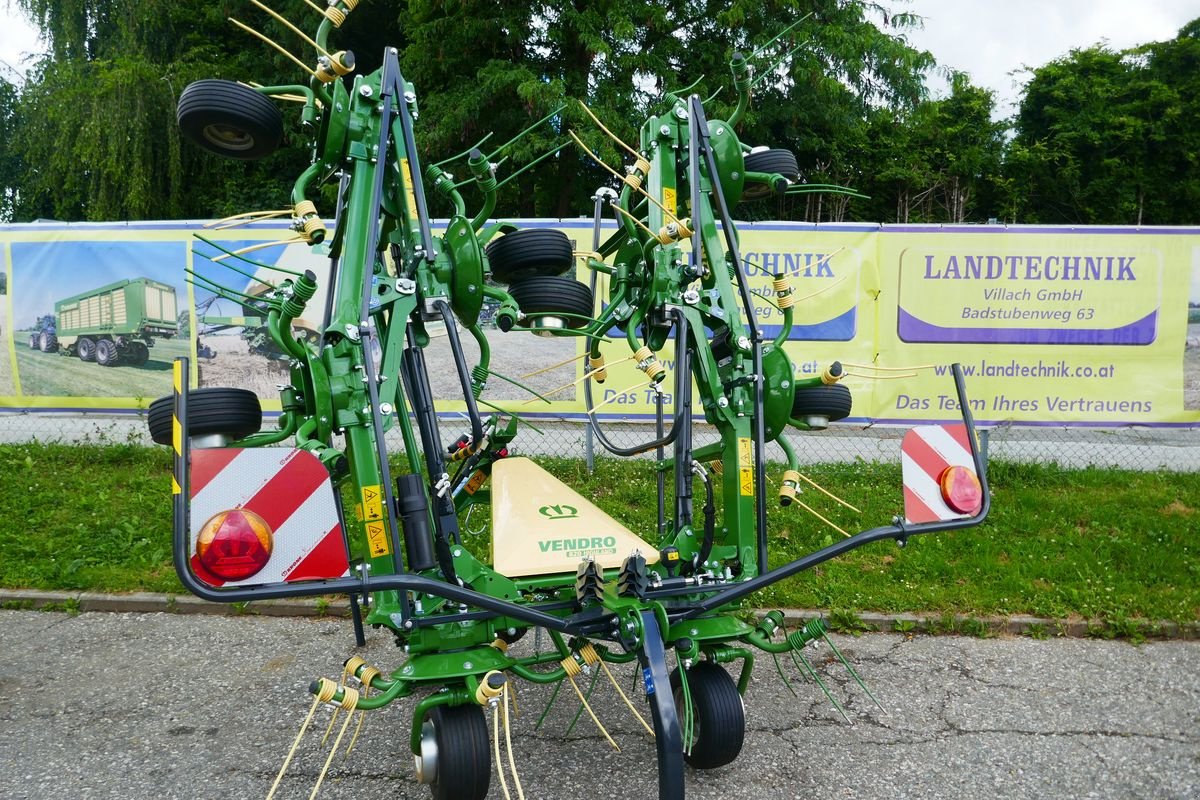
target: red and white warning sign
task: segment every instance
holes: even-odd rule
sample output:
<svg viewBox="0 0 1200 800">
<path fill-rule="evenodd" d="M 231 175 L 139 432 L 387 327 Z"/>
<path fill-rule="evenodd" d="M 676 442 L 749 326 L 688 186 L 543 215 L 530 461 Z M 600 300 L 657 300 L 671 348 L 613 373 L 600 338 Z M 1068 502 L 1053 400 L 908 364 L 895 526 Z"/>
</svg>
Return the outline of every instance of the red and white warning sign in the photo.
<svg viewBox="0 0 1200 800">
<path fill-rule="evenodd" d="M 973 517 L 978 514 L 982 506 L 982 489 L 976 473 L 966 426 L 958 425 L 919 426 L 909 430 L 902 441 L 902 473 L 906 522 L 921 523 Z"/>
<path fill-rule="evenodd" d="M 348 560 L 331 481 L 327 470 L 313 454 L 299 449 L 275 448 L 215 448 L 190 451 L 190 539 L 192 568 L 197 577 L 211 586 L 238 586 L 332 578 L 348 575 Z M 237 581 L 216 574 L 247 576 Z"/>
</svg>

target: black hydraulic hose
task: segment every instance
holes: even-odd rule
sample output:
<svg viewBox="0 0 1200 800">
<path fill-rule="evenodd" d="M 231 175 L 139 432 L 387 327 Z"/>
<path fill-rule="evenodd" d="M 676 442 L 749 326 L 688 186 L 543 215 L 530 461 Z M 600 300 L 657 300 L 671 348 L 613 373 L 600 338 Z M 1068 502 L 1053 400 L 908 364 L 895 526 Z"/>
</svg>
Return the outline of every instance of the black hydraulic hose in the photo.
<svg viewBox="0 0 1200 800">
<path fill-rule="evenodd" d="M 470 374 L 467 368 L 465 358 L 457 330 L 456 321 L 452 311 L 448 304 L 442 300 L 438 300 L 435 304 L 441 314 L 446 326 L 447 334 L 463 393 L 471 426 L 473 444 L 476 448 L 481 444 L 483 437 L 483 425 L 472 389 Z"/>
<path fill-rule="evenodd" d="M 457 583 L 457 578 L 449 545 L 450 538 L 459 544 L 459 533 L 456 513 L 448 490 L 439 496 L 436 487 L 445 470 L 436 416 L 421 348 L 416 343 L 412 326 L 407 329 L 408 345 L 402 355 L 402 376 L 409 395 L 414 416 L 418 425 L 426 460 L 433 510 L 435 552 L 443 575 L 448 582 Z"/>
<path fill-rule="evenodd" d="M 597 438 L 608 451 L 621 456 L 634 456 L 664 446 L 673 444 L 683 428 L 684 404 L 676 402 L 676 413 L 673 419 L 671 429 L 666 436 L 661 436 L 653 441 L 627 448 L 618 447 L 607 438 L 593 412 L 594 407 L 591 389 L 591 380 L 583 382 L 585 403 L 591 427 Z M 686 321 L 680 311 L 673 310 L 678 325 L 686 326 Z M 690 398 L 690 383 L 686 391 Z"/>
<path fill-rule="evenodd" d="M 677 532 L 692 524 L 693 516 L 691 464 L 692 460 L 692 429 L 690 335 L 690 326 L 682 310 L 676 313 L 677 322 L 675 334 L 676 349 L 675 400 L 680 426 L 680 433 L 674 445 L 675 469 L 675 528 Z"/>
<path fill-rule="evenodd" d="M 704 533 L 701 548 L 697 554 L 696 561 L 697 567 L 707 561 L 714 545 L 715 533 L 715 512 L 714 493 L 711 480 L 706 470 L 697 463 L 693 461 L 693 469 L 702 479 L 706 494 L 706 502 L 703 508 L 704 524 Z"/>
<path fill-rule="evenodd" d="M 739 289 L 746 312 L 746 320 L 749 328 L 753 357 L 754 385 L 754 469 L 758 571 L 760 575 L 767 569 L 767 518 L 765 480 L 765 446 L 764 381 L 761 337 L 747 280 L 745 276 L 732 221 L 720 182 L 715 159 L 708 143 L 708 126 L 700 98 L 694 94 L 690 99 L 693 150 L 700 149 L 707 165 L 714 199 L 721 218 L 723 232 L 729 252 L 732 257 Z M 699 165 L 693 162 L 692 169 L 693 180 L 698 183 L 700 178 Z M 701 149 L 695 143 L 697 139 L 702 139 L 705 145 Z"/>
</svg>

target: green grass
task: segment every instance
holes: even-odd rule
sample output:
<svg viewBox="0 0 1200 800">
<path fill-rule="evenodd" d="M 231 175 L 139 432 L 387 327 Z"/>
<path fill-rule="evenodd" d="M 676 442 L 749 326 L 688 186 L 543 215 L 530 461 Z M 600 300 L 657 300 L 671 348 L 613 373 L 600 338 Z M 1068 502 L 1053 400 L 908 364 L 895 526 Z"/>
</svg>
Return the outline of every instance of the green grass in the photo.
<svg viewBox="0 0 1200 800">
<path fill-rule="evenodd" d="M 148 361 L 141 366 L 125 365 L 106 367 L 58 353 L 44 353 L 27 347 L 28 335 L 17 331 L 17 374 L 23 396 L 142 397 L 149 401 L 171 392 L 172 362 L 176 357 L 190 355 L 190 344 L 186 339 L 156 340 Z"/>
<path fill-rule="evenodd" d="M 993 463 L 993 512 L 987 524 L 972 530 L 914 537 L 903 550 L 888 542 L 870 545 L 764 591 L 754 602 L 763 607 L 812 607 L 930 614 L 1028 614 L 1057 618 L 1084 617 L 1121 625 L 1135 619 L 1197 621 L 1200 615 L 1200 474 L 1146 473 Z M 100 445 L 0 445 L 0 586 L 53 590 L 182 592 L 170 565 L 169 450 L 104 444 Z M 602 459 L 591 476 L 577 460 L 547 459 L 542 464 L 645 538 L 654 520 L 654 487 L 646 462 Z M 863 510 L 861 518 L 809 489 L 801 499 L 849 531 L 886 523 L 900 508 L 898 466 L 862 464 L 813 467 L 805 473 Z M 769 516 L 773 566 L 842 538 L 801 509 L 776 506 L 773 488 Z M 780 467 L 768 470 L 772 488 L 778 483 Z M 486 553 L 485 535 L 468 543 Z"/>
</svg>

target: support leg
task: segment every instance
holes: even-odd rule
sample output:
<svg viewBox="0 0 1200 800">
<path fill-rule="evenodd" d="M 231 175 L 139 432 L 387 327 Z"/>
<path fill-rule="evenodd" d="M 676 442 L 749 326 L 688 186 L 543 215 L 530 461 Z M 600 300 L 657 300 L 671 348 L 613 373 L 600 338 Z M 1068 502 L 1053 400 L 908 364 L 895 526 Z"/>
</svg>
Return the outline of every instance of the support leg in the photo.
<svg viewBox="0 0 1200 800">
<path fill-rule="evenodd" d="M 651 705 L 656 740 L 659 782 L 659 800 L 685 800 L 682 733 L 671 689 L 662 634 L 653 610 L 643 610 L 641 614 L 643 642 L 638 654 L 644 673 L 647 694 Z"/>
</svg>

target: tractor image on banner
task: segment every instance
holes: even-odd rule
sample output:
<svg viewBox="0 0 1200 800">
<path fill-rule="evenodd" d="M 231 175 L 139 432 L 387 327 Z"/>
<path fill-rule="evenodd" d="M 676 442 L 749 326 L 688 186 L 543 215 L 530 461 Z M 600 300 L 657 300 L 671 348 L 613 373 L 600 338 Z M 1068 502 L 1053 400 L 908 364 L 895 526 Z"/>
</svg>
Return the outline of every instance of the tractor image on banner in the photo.
<svg viewBox="0 0 1200 800">
<path fill-rule="evenodd" d="M 313 139 L 312 163 L 298 176 L 288 202 L 292 236 L 330 257 L 328 285 L 319 287 L 315 273 L 255 261 L 255 245 L 230 249 L 206 238 L 229 280 L 210 269 L 189 271 L 198 288 L 232 303 L 263 326 L 288 364 L 276 429 L 264 429 L 259 397 L 243 388 L 190 388 L 188 359 L 175 361 L 173 394 L 150 405 L 151 437 L 173 449 L 174 564 L 188 590 L 219 603 L 343 593 L 349 597 L 359 643 L 366 625 L 388 630 L 398 643 L 396 663 L 370 665 L 357 656 L 311 684 L 312 702 L 301 736 L 321 708 L 347 711 L 331 749 L 336 752 L 352 719 L 405 698 L 413 703 L 407 740 L 418 779 L 438 798 L 483 800 L 496 773 L 506 796 L 524 796 L 512 752 L 501 758 L 501 721 L 507 738 L 515 682 L 570 685 L 585 706 L 579 675 L 636 662 L 644 702 L 628 702 L 656 750 L 659 798 L 685 798 L 685 768 L 721 769 L 739 757 L 745 734 L 745 695 L 757 651 L 807 664 L 805 647 L 828 638 L 820 618 L 789 632 L 777 610 L 755 622 L 745 612 L 755 592 L 866 544 L 979 525 L 991 503 L 962 370 L 949 364 L 944 381 L 962 421 L 923 431 L 914 444 L 913 496 L 934 514 L 896 508 L 896 517 L 770 569 L 767 503 L 802 506 L 800 460 L 791 434 L 819 431 L 850 414 L 853 402 L 840 359 L 802 371 L 784 349 L 805 297 L 782 272 L 768 275 L 769 293 L 753 292 L 732 211 L 742 199 L 833 187 L 804 187 L 792 152 L 741 142 L 736 131 L 751 99 L 757 55 L 733 54 L 729 65 L 737 106 L 717 120 L 699 95 L 668 92 L 641 125 L 636 143 L 614 142 L 628 156 L 624 168 L 602 164 L 616 180 L 595 193 L 593 240 L 578 248 L 561 231 L 494 220 L 502 157 L 479 146 L 439 164 L 424 164 L 417 142 L 416 90 L 401 74 L 396 49 L 386 50 L 378 71 L 356 75 L 354 55 L 333 43 L 358 1 L 337 0 L 324 8 L 307 82 L 277 87 L 201 79 L 183 90 L 176 109 L 181 130 L 195 144 L 232 159 L 262 158 L 279 146 L 285 125 L 275 99 L 290 100 Z M 491 407 L 481 396 L 495 374 L 484 318 L 508 336 L 574 337 L 583 342 L 582 392 L 597 440 L 615 456 L 636 457 L 659 479 L 656 501 L 641 523 L 627 528 L 530 459 L 509 454 L 525 425 L 518 413 Z M 649 396 L 657 421 L 638 445 L 616 445 L 595 415 L 615 398 Z M 466 431 L 444 440 L 431 393 L 431 368 L 449 370 L 462 397 Z M 462 543 L 470 514 L 491 515 L 489 552 L 473 552 Z M 766 485 L 767 445 L 780 447 L 789 465 L 779 486 Z M 436 191 L 456 211 L 435 235 L 427 198 Z M 554 645 L 530 654 L 513 643 L 532 628 Z M 448 347 L 448 363 L 426 359 L 435 326 Z M 262 268 L 280 279 L 253 291 L 239 288 Z M 716 441 L 694 442 L 692 425 L 702 420 L 716 428 Z M 562 141 L 601 163 L 573 130 Z M 769 329 L 753 313 L 764 301 L 776 311 Z M 231 225 L 281 213 L 251 211 L 224 222 Z M 845 341 L 855 316 L 844 309 L 836 314 Z M 397 428 L 403 452 L 389 453 L 386 433 Z M 600 220 L 616 219 L 616 231 L 602 240 Z M 464 337 L 474 338 L 479 356 L 469 363 Z M 287 755 L 271 796 L 293 760 Z"/>
</svg>

